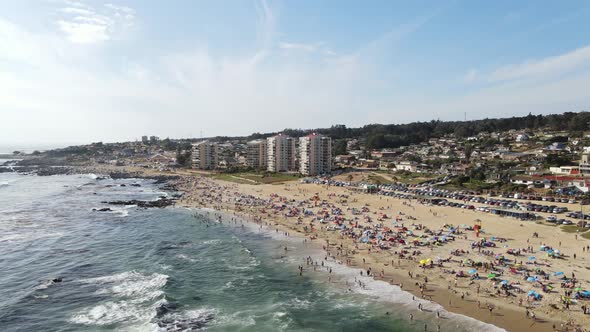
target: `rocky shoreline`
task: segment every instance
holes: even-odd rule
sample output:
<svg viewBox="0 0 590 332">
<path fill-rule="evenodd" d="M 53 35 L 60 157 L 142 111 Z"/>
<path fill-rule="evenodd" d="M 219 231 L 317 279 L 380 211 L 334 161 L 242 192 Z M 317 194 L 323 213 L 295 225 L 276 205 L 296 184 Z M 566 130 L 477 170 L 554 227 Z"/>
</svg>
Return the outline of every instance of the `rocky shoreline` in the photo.
<svg viewBox="0 0 590 332">
<path fill-rule="evenodd" d="M 119 205 L 135 205 L 142 208 L 164 208 L 168 206 L 171 206 L 175 204 L 178 197 L 172 199 L 161 196 L 158 200 L 153 201 L 131 200 L 126 201 L 122 200 L 118 201 L 105 201 L 101 202 L 102 204 Z M 110 211 L 110 209 L 109 210 L 102 209 L 97 210 L 99 211 Z"/>
<path fill-rule="evenodd" d="M 144 170 L 130 171 L 124 171 L 109 169 L 111 167 L 70 165 L 46 165 L 42 163 L 39 165 L 33 165 L 27 162 L 22 165 L 20 161 L 9 161 L 0 166 L 0 173 L 8 173 L 12 172 L 22 174 L 42 176 L 64 175 L 97 174 L 96 180 L 99 181 L 107 179 L 137 179 L 152 180 L 162 191 L 174 192 L 171 199 L 165 196 L 161 196 L 155 201 L 130 200 L 126 201 L 108 201 L 102 202 L 103 204 L 118 205 L 135 205 L 142 208 L 163 208 L 175 205 L 177 199 L 181 198 L 182 194 L 176 184 L 181 177 L 177 175 L 172 175 L 150 174 Z M 95 209 L 100 212 L 111 211 L 110 208 Z M 128 184 L 131 186 L 141 186 L 138 184 Z"/>
</svg>

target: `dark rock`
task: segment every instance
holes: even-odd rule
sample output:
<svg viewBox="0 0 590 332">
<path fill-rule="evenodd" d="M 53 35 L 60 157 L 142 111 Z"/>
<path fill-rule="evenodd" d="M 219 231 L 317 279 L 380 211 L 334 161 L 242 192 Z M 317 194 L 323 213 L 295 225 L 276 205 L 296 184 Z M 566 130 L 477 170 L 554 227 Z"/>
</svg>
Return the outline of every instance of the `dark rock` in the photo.
<svg viewBox="0 0 590 332">
<path fill-rule="evenodd" d="M 162 197 L 157 200 L 153 201 L 130 200 L 126 201 L 119 201 L 101 202 L 105 204 L 118 205 L 136 205 L 143 208 L 155 208 L 153 207 L 162 208 L 175 204 L 175 200 Z"/>
<path fill-rule="evenodd" d="M 157 317 L 161 317 L 170 312 L 177 309 L 178 307 L 178 305 L 177 304 L 172 302 L 173 303 L 164 303 L 160 305 L 156 308 Z"/>
</svg>

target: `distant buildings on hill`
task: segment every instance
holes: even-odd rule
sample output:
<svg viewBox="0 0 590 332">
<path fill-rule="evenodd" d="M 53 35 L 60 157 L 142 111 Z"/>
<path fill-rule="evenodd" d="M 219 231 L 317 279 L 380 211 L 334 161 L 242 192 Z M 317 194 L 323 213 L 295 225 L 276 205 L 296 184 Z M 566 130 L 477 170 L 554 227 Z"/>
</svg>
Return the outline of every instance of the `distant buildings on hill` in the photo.
<svg viewBox="0 0 590 332">
<path fill-rule="evenodd" d="M 142 136 L 141 140 L 143 144 L 156 143 L 159 141 L 159 137 L 157 136 L 149 136 L 145 135 L 143 136 Z"/>
<path fill-rule="evenodd" d="M 298 139 L 282 134 L 264 139 L 254 140 L 247 143 L 245 149 L 245 158 L 244 162 L 247 167 L 272 172 L 298 172 L 304 175 L 312 176 L 331 173 L 333 161 L 332 154 L 332 141 L 330 137 L 325 136 L 314 133 Z M 216 169 L 219 165 L 219 151 L 217 143 L 203 141 L 193 145 L 193 166 L 200 169 Z"/>
</svg>

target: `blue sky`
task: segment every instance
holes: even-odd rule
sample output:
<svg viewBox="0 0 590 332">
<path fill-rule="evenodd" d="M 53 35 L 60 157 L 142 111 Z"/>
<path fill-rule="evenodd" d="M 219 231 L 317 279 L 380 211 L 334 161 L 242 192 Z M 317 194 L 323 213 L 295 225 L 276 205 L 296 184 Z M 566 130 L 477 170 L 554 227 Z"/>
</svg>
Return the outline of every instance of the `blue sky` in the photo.
<svg viewBox="0 0 590 332">
<path fill-rule="evenodd" d="M 250 1 L 139 1 L 24 0 L 0 2 L 0 142 L 51 143 L 133 140 L 145 133 L 174 138 L 220 135 L 241 135 L 292 128 L 313 128 L 340 124 L 359 126 L 370 123 L 400 123 L 435 119 L 448 120 L 467 119 L 590 110 L 590 3 L 586 1 Z"/>
</svg>

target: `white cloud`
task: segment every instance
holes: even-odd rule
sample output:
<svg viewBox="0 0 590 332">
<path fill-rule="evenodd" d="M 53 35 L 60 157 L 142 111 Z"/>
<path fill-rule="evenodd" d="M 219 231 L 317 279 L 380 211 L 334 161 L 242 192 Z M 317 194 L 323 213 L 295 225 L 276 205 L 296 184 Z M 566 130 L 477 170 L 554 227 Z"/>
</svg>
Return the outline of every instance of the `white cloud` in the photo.
<svg viewBox="0 0 590 332">
<path fill-rule="evenodd" d="M 70 14 L 87 15 L 94 15 L 94 12 L 91 11 L 86 9 L 73 7 L 64 7 L 66 8 L 61 8 L 60 11 L 66 13 Z"/>
<path fill-rule="evenodd" d="M 68 35 L 68 39 L 72 42 L 77 43 L 93 43 L 108 40 L 109 36 L 107 29 L 108 29 L 108 25 L 97 23 L 81 23 L 70 21 L 71 22 L 59 20 L 57 23 L 61 30 Z"/>
<path fill-rule="evenodd" d="M 49 34 L 33 34 L 16 25 L 6 24 L 3 30 L 0 18 L 0 36 L 10 35 L 10 43 L 0 45 L 0 50 L 4 48 L 19 52 L 10 57 L 19 66 L 7 66 L 3 60 L 4 54 L 0 52 L 0 91 L 8 97 L 0 99 L 0 108 L 3 114 L 0 123 L 0 141 L 38 139 L 38 132 L 45 132 L 48 141 L 99 140 L 132 139 L 146 132 L 173 137 L 197 135 L 202 127 L 205 135 L 232 134 L 247 134 L 253 131 L 269 131 L 287 127 L 310 127 L 308 115 L 315 114 L 313 123 L 318 126 L 329 125 L 344 114 L 351 114 L 355 89 L 366 83 L 360 61 L 333 61 L 329 63 L 307 63 L 295 57 L 286 60 L 269 50 L 265 51 L 264 42 L 253 52 L 222 57 L 213 55 L 205 48 L 130 61 L 125 71 L 114 70 L 90 48 L 69 48 L 66 40 L 55 39 Z M 89 38 L 84 34 L 73 35 L 78 43 L 86 38 L 96 39 L 100 32 L 91 30 Z M 35 70 L 23 72 L 22 68 L 38 62 Z M 69 50 L 62 56 L 56 56 L 63 49 Z M 72 52 L 79 52 L 76 58 L 72 59 Z"/>
<path fill-rule="evenodd" d="M 503 66 L 491 72 L 487 79 L 491 82 L 498 82 L 514 80 L 544 78 L 551 76 L 556 76 L 569 73 L 578 68 L 585 66 L 590 66 L 590 45 L 576 49 L 570 52 L 559 55 L 547 57 L 539 60 L 528 60 L 522 63 Z"/>
<path fill-rule="evenodd" d="M 70 42 L 84 44 L 88 44 L 106 41 L 113 38 L 114 35 L 124 29 L 132 26 L 135 18 L 135 12 L 132 8 L 110 4 L 105 4 L 103 8 L 95 9 L 82 3 L 70 1 L 66 2 L 69 6 L 58 9 L 63 15 L 55 22 L 60 30 L 64 33 Z"/>
<path fill-rule="evenodd" d="M 279 48 L 289 50 L 297 50 L 309 52 L 313 52 L 319 49 L 322 45 L 322 43 L 304 44 L 306 43 L 296 43 L 280 42 L 279 44 Z"/>
</svg>

